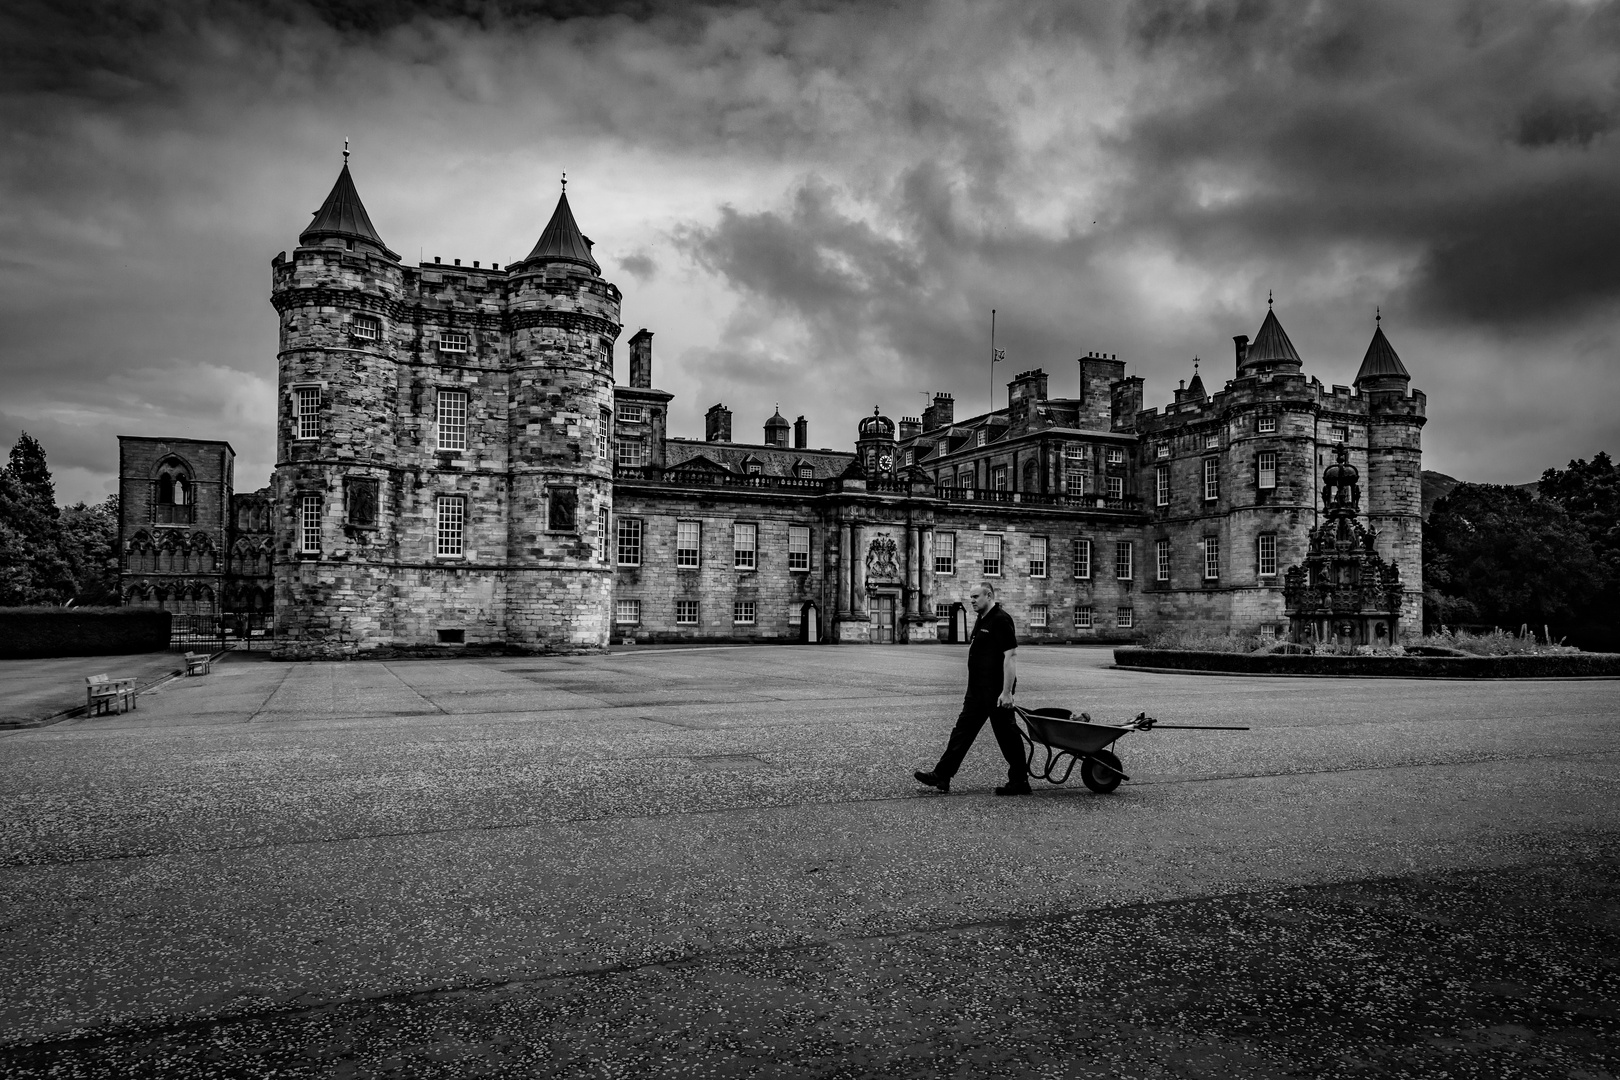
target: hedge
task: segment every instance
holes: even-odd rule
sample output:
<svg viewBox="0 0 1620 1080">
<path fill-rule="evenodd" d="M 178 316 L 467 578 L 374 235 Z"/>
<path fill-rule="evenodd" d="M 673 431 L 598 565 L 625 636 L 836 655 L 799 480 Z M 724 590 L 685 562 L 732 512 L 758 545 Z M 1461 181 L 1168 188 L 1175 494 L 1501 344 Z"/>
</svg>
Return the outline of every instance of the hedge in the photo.
<svg viewBox="0 0 1620 1080">
<path fill-rule="evenodd" d="M 1411 656 L 1399 657 L 1222 653 L 1123 647 L 1114 650 L 1115 664 L 1120 667 L 1272 675 L 1319 675 L 1349 677 L 1506 679 L 1514 678 L 1620 677 L 1620 653 L 1481 656 Z"/>
<path fill-rule="evenodd" d="M 166 611 L 143 608 L 0 608 L 0 657 L 9 659 L 142 653 L 167 650 L 170 638 L 171 614 Z"/>
</svg>

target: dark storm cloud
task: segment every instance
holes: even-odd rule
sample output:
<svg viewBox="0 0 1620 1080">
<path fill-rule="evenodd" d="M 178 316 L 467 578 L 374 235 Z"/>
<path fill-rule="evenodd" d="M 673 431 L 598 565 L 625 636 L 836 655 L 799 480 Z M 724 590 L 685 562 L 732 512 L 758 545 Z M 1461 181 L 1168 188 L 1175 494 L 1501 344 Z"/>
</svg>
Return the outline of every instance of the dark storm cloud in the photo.
<svg viewBox="0 0 1620 1080">
<path fill-rule="evenodd" d="M 1620 148 L 1608 135 L 1616 107 L 1620 13 L 1613 4 L 1268 4 L 1251 1 L 1231 4 L 1153 3 L 1140 7 L 1134 28 L 1143 60 L 1169 77 L 1110 138 L 1109 147 L 1132 163 L 1120 198 L 1134 227 L 1166 229 L 1181 243 L 1297 260 L 1339 240 L 1401 247 L 1421 268 L 1409 285 L 1437 316 L 1503 325 L 1557 318 L 1610 302 L 1620 278 L 1608 253 L 1620 234 Z M 1211 175 L 1236 180 L 1244 194 L 1219 206 L 1200 202 L 1197 184 Z"/>
<path fill-rule="evenodd" d="M 402 250 L 517 258 L 544 224 L 533 174 L 597 158 L 575 206 L 607 265 L 628 276 L 625 315 L 688 349 L 660 369 L 679 401 L 725 399 L 767 416 L 775 400 L 827 401 L 817 443 L 840 446 L 856 411 L 914 411 L 921 388 L 986 393 L 989 308 L 1014 369 L 1046 364 L 1056 393 L 1071 392 L 1063 365 L 1091 348 L 1127 356 L 1158 401 L 1200 355 L 1258 327 L 1267 286 L 1315 375 L 1347 381 L 1365 344 L 1375 304 L 1437 409 L 1468 405 L 1430 433 L 1566 431 L 1611 440 L 1617 428 L 1579 387 L 1605 378 L 1619 338 L 1620 226 L 1620 8 L 1610 2 L 1152 0 L 1112 6 L 1063 3 L 723 4 L 290 0 L 79 3 L 0 7 L 0 314 L 9 329 L 0 351 L 16 420 L 49 413 L 75 461 L 121 416 L 152 427 L 228 417 L 252 483 L 269 462 L 268 387 L 273 384 L 274 316 L 265 302 L 268 256 L 289 245 L 330 182 L 342 136 L 357 136 L 356 179 L 383 237 Z M 1515 359 L 1529 339 L 1557 365 L 1581 415 L 1557 422 L 1526 404 Z M 667 319 L 689 318 L 684 337 L 643 314 L 657 296 Z M 611 183 L 639 205 L 602 210 Z"/>
</svg>

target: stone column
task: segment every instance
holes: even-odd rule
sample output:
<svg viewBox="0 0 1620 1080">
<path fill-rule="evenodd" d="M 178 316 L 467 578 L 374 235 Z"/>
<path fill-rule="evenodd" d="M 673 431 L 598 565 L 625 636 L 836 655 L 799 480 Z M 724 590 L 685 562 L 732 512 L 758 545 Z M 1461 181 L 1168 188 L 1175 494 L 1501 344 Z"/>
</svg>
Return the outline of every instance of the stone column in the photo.
<svg viewBox="0 0 1620 1080">
<path fill-rule="evenodd" d="M 847 521 L 840 525 L 840 564 L 838 569 L 837 582 L 836 608 L 839 618 L 848 615 L 851 610 L 850 599 L 850 574 L 852 545 L 851 528 Z"/>
<path fill-rule="evenodd" d="M 918 615 L 918 593 L 920 576 L 918 566 L 920 544 L 918 528 L 914 525 L 907 525 L 906 567 L 906 582 L 908 587 L 906 594 L 906 615 L 912 617 Z"/>
<path fill-rule="evenodd" d="M 865 579 L 865 569 L 866 527 L 857 524 L 852 527 L 851 532 L 853 550 L 850 562 L 850 613 L 857 616 L 865 614 L 867 610 L 864 591 Z"/>
<path fill-rule="evenodd" d="M 925 616 L 932 616 L 934 612 L 933 531 L 931 527 L 924 526 L 919 529 L 918 602 L 919 613 Z"/>
</svg>

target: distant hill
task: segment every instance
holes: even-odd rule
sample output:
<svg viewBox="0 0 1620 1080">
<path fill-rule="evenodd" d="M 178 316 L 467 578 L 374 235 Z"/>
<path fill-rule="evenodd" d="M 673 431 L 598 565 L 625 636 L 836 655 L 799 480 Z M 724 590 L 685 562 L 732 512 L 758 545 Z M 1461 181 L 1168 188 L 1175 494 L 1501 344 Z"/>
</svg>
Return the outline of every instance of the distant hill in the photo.
<svg viewBox="0 0 1620 1080">
<path fill-rule="evenodd" d="M 1448 475 L 1424 469 L 1421 474 L 1421 516 L 1426 521 L 1431 513 L 1434 503 L 1451 491 L 1460 481 Z"/>
<path fill-rule="evenodd" d="M 1421 474 L 1421 516 L 1426 522 L 1436 501 L 1445 496 L 1462 481 L 1448 475 L 1424 469 Z M 1527 491 L 1534 496 L 1539 494 L 1539 480 L 1528 483 L 1508 486 L 1520 488 Z"/>
</svg>

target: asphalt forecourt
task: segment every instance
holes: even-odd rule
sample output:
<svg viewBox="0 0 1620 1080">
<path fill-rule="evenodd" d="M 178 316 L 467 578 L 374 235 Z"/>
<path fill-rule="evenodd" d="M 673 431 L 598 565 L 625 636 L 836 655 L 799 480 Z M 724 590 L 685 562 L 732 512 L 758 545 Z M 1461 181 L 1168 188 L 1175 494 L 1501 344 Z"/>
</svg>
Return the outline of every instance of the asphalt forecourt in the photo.
<svg viewBox="0 0 1620 1080">
<path fill-rule="evenodd" d="M 0 1076 L 462 1075 L 1599 1076 L 1620 1073 L 1619 723 L 1609 683 L 1273 680 L 1113 671 L 1108 649 L 1021 648 L 1019 703 L 1252 730 L 1134 732 L 1115 746 L 1130 780 L 1109 796 L 1039 784 L 1032 798 L 994 799 L 1002 762 L 986 729 L 946 797 L 917 786 L 910 773 L 937 760 L 961 697 L 965 650 L 945 647 L 694 649 L 572 658 L 289 665 L 233 658 L 141 697 L 139 711 L 0 733 L 0 881 L 9 902 L 0 974 Z"/>
</svg>

